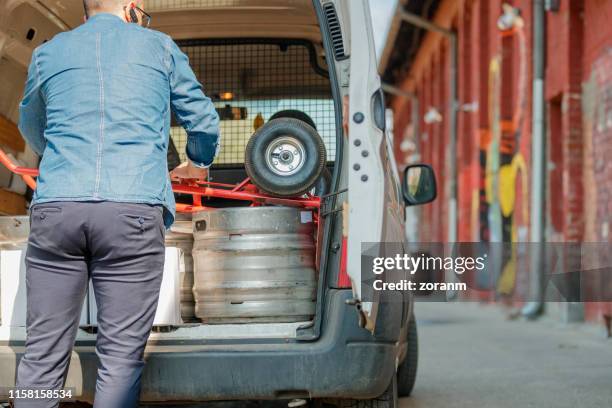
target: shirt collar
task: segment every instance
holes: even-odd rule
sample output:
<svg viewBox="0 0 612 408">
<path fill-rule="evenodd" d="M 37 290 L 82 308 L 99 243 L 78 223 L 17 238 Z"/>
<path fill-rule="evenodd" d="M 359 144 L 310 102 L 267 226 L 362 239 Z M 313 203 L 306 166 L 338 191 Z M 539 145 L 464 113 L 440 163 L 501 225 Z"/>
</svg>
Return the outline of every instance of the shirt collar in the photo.
<svg viewBox="0 0 612 408">
<path fill-rule="evenodd" d="M 102 12 L 101 13 L 97 13 L 90 17 L 89 17 L 87 21 L 106 20 L 117 20 L 123 22 L 121 18 L 114 14 Z"/>
</svg>

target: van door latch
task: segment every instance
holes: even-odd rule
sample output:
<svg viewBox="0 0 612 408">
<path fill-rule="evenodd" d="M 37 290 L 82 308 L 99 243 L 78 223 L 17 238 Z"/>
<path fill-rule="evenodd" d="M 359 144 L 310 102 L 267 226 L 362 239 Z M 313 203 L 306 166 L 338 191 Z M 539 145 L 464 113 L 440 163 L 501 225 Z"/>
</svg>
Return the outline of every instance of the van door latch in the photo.
<svg viewBox="0 0 612 408">
<path fill-rule="evenodd" d="M 366 318 L 365 314 L 362 309 L 360 300 L 355 298 L 351 298 L 353 299 L 348 299 L 344 302 L 348 305 L 356 306 L 355 307 L 357 311 L 359 319 L 359 327 L 364 328 L 366 325 Z"/>
</svg>

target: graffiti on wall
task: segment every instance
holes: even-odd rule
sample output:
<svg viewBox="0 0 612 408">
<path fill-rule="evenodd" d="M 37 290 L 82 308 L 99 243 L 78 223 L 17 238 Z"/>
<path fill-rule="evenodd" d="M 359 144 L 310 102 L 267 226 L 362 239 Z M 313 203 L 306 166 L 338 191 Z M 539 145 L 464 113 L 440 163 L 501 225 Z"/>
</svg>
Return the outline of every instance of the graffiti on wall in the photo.
<svg viewBox="0 0 612 408">
<path fill-rule="evenodd" d="M 493 58 L 489 65 L 488 92 L 488 112 L 490 128 L 482 131 L 480 137 L 480 151 L 481 179 L 479 195 L 480 199 L 479 217 L 480 223 L 479 229 L 481 240 L 487 242 L 514 242 L 526 240 L 525 233 L 528 222 L 528 172 L 525 159 L 521 153 L 521 145 L 525 122 L 527 68 L 526 40 L 523 26 L 501 33 L 516 40 L 518 47 L 518 81 L 514 90 L 516 96 L 511 118 L 503 115 L 503 105 L 511 99 L 505 97 L 502 89 L 503 81 L 514 83 L 510 78 L 503 78 L 503 64 L 513 63 L 513 60 L 505 61 L 503 52 Z M 513 245 L 508 252 L 500 255 L 501 260 L 485 278 L 489 284 L 494 281 L 497 294 L 504 296 L 511 296 L 516 284 L 518 255 Z"/>
</svg>

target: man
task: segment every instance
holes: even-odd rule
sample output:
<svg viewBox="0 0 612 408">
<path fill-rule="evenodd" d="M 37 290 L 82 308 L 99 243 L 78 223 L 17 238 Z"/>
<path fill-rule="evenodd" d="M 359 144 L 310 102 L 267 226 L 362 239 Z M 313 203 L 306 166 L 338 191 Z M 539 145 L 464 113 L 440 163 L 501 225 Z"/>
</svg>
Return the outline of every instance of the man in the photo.
<svg viewBox="0 0 612 408">
<path fill-rule="evenodd" d="M 84 0 L 87 22 L 74 30 L 59 34 L 33 51 L 24 98 L 20 106 L 19 128 L 33 150 L 42 157 L 39 176 L 31 207 L 31 228 L 26 256 L 27 296 L 27 332 L 26 349 L 18 367 L 17 386 L 23 389 L 54 390 L 62 388 L 77 330 L 86 288 L 91 277 L 98 311 L 96 351 L 99 361 L 94 408 L 128 408 L 137 406 L 143 365 L 143 351 L 150 332 L 157 304 L 164 262 L 164 232 L 173 222 L 175 207 L 166 157 L 169 142 L 170 108 L 187 132 L 187 162 L 174 171 L 172 177 L 203 179 L 219 149 L 218 116 L 210 99 L 204 95 L 185 55 L 167 35 L 144 28 L 150 19 L 143 9 L 142 1 L 110 0 Z M 15 407 L 57 407 L 56 399 L 16 399 Z"/>
</svg>

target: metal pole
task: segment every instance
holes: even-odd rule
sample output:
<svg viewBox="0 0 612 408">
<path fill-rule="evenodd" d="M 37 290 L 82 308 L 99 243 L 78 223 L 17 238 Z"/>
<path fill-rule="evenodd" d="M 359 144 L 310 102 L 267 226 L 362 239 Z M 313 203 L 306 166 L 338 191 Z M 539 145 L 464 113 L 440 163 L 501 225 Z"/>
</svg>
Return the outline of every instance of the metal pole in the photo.
<svg viewBox="0 0 612 408">
<path fill-rule="evenodd" d="M 459 104 L 458 99 L 458 74 L 457 70 L 458 64 L 458 43 L 456 34 L 452 33 L 449 37 L 450 45 L 450 108 L 450 121 L 449 126 L 450 138 L 448 150 L 449 152 L 449 194 L 450 200 L 449 204 L 448 225 L 448 242 L 457 242 L 458 238 L 458 194 L 457 177 L 458 167 L 457 163 L 458 115 Z"/>
<path fill-rule="evenodd" d="M 544 93 L 545 65 L 545 0 L 535 0 L 533 4 L 533 75 L 532 140 L 532 170 L 531 193 L 530 232 L 530 242 L 537 247 L 531 252 L 530 263 L 530 282 L 532 301 L 526 304 L 522 311 L 523 315 L 529 318 L 534 318 L 542 314 L 543 304 L 543 278 L 544 268 L 545 216 L 546 164 L 547 155 L 546 149 L 545 106 Z"/>
<path fill-rule="evenodd" d="M 449 87 L 450 99 L 449 108 L 450 112 L 449 129 L 449 142 L 447 154 L 449 166 L 449 181 L 448 185 L 449 191 L 448 222 L 448 242 L 456 242 L 458 237 L 457 228 L 457 169 L 457 143 L 458 121 L 458 111 L 459 107 L 457 86 L 458 80 L 458 46 L 457 35 L 455 31 L 440 26 L 430 21 L 412 13 L 403 11 L 399 14 L 403 21 L 423 29 L 439 33 L 448 38 L 450 45 L 450 70 Z"/>
</svg>

